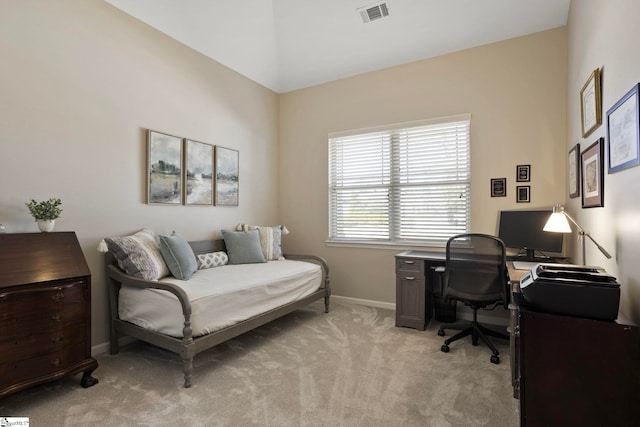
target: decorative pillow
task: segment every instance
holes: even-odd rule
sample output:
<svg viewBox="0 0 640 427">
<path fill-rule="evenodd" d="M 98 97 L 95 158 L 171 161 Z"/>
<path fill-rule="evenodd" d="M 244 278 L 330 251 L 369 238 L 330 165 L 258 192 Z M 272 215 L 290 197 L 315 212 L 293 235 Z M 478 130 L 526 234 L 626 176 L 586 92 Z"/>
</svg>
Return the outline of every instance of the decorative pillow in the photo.
<svg viewBox="0 0 640 427">
<path fill-rule="evenodd" d="M 246 231 L 236 231 L 222 230 L 222 234 L 224 239 L 230 264 L 262 263 L 267 261 L 264 256 L 261 248 L 258 230 Z"/>
<path fill-rule="evenodd" d="M 196 255 L 197 259 L 198 269 L 205 269 L 222 266 L 228 264 L 229 260 L 226 252 L 222 251 L 214 252 Z"/>
<path fill-rule="evenodd" d="M 159 236 L 161 253 L 169 269 L 174 277 L 181 280 L 188 280 L 198 269 L 195 255 L 191 247 L 186 240 L 179 236 L 174 231 L 171 236 Z"/>
<path fill-rule="evenodd" d="M 244 231 L 253 230 L 258 230 L 260 238 L 260 243 L 263 254 L 267 260 L 283 260 L 284 258 L 282 254 L 281 243 L 281 236 L 289 233 L 289 231 L 284 225 L 272 226 L 254 226 L 246 224 L 239 224 L 235 229 Z"/>
<path fill-rule="evenodd" d="M 155 234 L 150 229 L 143 229 L 133 235 L 122 237 L 112 237 L 103 239 L 117 261 L 119 266 L 126 274 L 148 280 L 155 281 L 169 274 L 169 271 L 163 259 Z"/>
</svg>

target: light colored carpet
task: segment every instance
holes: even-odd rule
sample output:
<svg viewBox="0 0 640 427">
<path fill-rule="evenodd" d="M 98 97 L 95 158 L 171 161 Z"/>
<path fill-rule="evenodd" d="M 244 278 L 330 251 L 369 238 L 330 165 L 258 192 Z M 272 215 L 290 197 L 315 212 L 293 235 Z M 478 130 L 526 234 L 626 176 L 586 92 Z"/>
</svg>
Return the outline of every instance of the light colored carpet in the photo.
<svg viewBox="0 0 640 427">
<path fill-rule="evenodd" d="M 497 341 L 502 363 L 496 365 L 489 363 L 490 351 L 482 344 L 474 348 L 468 338 L 452 344 L 450 354 L 440 352 L 443 339 L 436 334 L 438 323 L 433 321 L 426 332 L 394 327 L 394 311 L 333 303 L 330 314 L 323 314 L 323 304 L 316 303 L 196 356 L 194 361 L 193 388 L 184 389 L 181 362 L 176 355 L 140 342 L 127 346 L 117 355 L 98 355 L 99 368 L 93 373 L 101 382 L 92 388 L 81 389 L 78 375 L 25 390 L 0 400 L 0 416 L 29 416 L 31 426 L 267 426 L 518 426 L 518 401 L 513 399 L 510 383 L 508 342 Z"/>
</svg>

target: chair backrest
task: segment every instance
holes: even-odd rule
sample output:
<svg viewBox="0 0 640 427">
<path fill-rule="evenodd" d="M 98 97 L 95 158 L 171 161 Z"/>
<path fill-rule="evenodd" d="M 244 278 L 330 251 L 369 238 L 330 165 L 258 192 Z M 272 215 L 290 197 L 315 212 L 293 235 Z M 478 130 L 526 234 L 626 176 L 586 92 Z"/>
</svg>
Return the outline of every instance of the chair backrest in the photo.
<svg viewBox="0 0 640 427">
<path fill-rule="evenodd" d="M 445 296 L 450 297 L 481 306 L 497 302 L 502 302 L 506 309 L 508 302 L 507 272 L 506 261 L 506 250 L 504 242 L 495 236 L 477 233 L 470 233 L 453 236 L 448 240 L 446 248 Z"/>
</svg>

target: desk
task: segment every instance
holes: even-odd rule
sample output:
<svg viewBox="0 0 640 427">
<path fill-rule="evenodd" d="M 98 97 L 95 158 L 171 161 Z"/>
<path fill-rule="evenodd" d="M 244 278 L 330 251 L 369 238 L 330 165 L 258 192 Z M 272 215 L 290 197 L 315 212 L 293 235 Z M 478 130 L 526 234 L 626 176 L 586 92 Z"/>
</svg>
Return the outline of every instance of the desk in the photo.
<svg viewBox="0 0 640 427">
<path fill-rule="evenodd" d="M 640 389 L 640 329 L 621 315 L 616 321 L 604 321 L 546 313 L 515 303 L 520 299 L 514 297 L 510 306 L 511 324 L 511 363 L 514 397 L 519 398 L 521 426 L 553 426 L 560 425 L 599 426 L 608 425 L 625 426 L 638 425 L 640 418 L 640 406 L 636 404 Z M 519 280 L 526 271 L 516 270 L 510 267 L 512 292 L 519 293 Z"/>
</svg>

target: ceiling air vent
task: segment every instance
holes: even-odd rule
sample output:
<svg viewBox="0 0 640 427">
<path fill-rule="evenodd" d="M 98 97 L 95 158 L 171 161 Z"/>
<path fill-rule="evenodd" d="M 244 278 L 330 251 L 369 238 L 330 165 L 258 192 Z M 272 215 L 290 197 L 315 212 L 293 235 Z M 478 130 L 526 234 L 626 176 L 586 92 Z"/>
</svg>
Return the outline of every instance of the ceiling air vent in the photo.
<svg viewBox="0 0 640 427">
<path fill-rule="evenodd" d="M 385 2 L 377 4 L 363 7 L 357 9 L 358 13 L 359 12 L 364 23 L 367 23 L 384 18 L 389 16 L 389 11 L 388 4 Z"/>
</svg>

